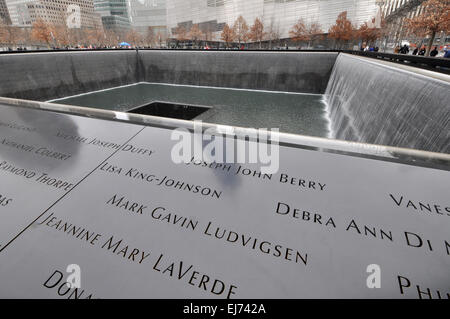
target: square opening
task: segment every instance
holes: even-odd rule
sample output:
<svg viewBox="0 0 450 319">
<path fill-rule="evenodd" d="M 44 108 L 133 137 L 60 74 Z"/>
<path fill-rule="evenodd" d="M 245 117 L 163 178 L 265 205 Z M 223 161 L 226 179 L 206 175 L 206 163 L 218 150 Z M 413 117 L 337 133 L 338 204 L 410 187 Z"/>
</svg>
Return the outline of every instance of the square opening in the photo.
<svg viewBox="0 0 450 319">
<path fill-rule="evenodd" d="M 148 104 L 142 105 L 132 109 L 126 112 L 137 114 L 157 116 L 170 118 L 187 120 L 191 120 L 210 109 L 210 107 L 196 105 L 182 104 L 171 103 L 167 102 L 155 101 Z"/>
</svg>

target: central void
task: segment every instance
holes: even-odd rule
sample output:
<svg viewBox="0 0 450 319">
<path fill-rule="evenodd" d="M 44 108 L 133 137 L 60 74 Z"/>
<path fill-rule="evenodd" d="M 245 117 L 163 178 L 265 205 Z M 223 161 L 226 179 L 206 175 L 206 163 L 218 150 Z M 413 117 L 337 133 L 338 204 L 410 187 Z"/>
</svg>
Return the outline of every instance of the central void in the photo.
<svg viewBox="0 0 450 319">
<path fill-rule="evenodd" d="M 63 104 L 126 112 L 155 101 L 202 106 L 210 108 L 193 119 L 216 124 L 255 128 L 279 128 L 280 132 L 322 137 L 329 137 L 329 124 L 327 108 L 323 95 L 317 94 L 310 94 L 219 88 L 147 83 L 139 83 L 134 85 L 119 87 L 55 100 L 51 102 Z"/>
</svg>

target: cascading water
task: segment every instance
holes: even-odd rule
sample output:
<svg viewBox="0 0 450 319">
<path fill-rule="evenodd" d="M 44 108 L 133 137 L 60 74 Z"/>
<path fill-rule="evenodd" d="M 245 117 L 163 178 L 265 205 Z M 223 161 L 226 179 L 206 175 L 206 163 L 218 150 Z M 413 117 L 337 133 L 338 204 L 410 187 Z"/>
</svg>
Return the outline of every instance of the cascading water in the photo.
<svg viewBox="0 0 450 319">
<path fill-rule="evenodd" d="M 332 137 L 338 139 L 376 144 L 410 148 L 443 153 L 450 153 L 450 76 L 444 75 L 439 75 L 440 79 L 365 59 L 345 54 L 340 54 L 333 69 L 326 91 L 325 97 L 328 105 L 331 122 Z"/>
</svg>

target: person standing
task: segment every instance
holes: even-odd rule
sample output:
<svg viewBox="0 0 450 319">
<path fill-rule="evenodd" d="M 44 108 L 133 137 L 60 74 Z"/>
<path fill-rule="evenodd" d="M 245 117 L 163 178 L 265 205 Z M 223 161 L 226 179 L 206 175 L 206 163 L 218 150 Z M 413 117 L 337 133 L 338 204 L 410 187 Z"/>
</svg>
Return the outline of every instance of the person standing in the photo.
<svg viewBox="0 0 450 319">
<path fill-rule="evenodd" d="M 439 53 L 437 49 L 437 45 L 430 53 L 431 58 L 432 57 L 436 57 L 438 54 Z"/>
<path fill-rule="evenodd" d="M 450 58 L 450 48 L 449 46 L 445 46 L 444 49 L 445 54 L 444 52 L 444 58 Z"/>
<path fill-rule="evenodd" d="M 407 45 L 406 44 L 400 49 L 400 53 L 403 54 L 407 54 L 409 53 L 409 49 Z"/>
</svg>

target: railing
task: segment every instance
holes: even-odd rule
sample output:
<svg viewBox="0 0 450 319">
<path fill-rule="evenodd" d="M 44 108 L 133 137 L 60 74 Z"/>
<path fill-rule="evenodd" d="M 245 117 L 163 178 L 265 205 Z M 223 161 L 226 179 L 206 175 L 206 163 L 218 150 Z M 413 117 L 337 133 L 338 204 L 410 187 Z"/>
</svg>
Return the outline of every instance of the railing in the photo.
<svg viewBox="0 0 450 319">
<path fill-rule="evenodd" d="M 450 74 L 450 58 L 445 58 L 427 57 L 415 55 L 395 54 L 389 53 L 375 52 L 344 50 L 278 50 L 256 49 L 246 49 L 242 51 L 261 52 L 328 52 L 345 53 L 393 62 L 423 69 L 426 69 L 446 74 Z M 120 48 L 103 48 L 99 49 L 71 49 L 49 50 L 36 50 L 14 51 L 0 51 L 0 55 L 5 54 L 41 53 L 57 52 L 92 51 L 136 51 L 136 49 Z M 206 51 L 203 49 L 156 49 L 144 48 L 139 50 L 157 51 L 161 50 L 182 51 Z M 239 50 L 215 49 L 210 49 L 207 51 L 237 51 Z"/>
<path fill-rule="evenodd" d="M 343 52 L 355 55 L 363 56 L 371 58 L 379 59 L 392 62 L 406 65 L 419 68 L 431 70 L 447 74 L 450 74 L 450 58 L 445 58 L 427 57 L 415 55 L 396 54 L 376 52 L 358 51 L 341 51 Z"/>
</svg>

